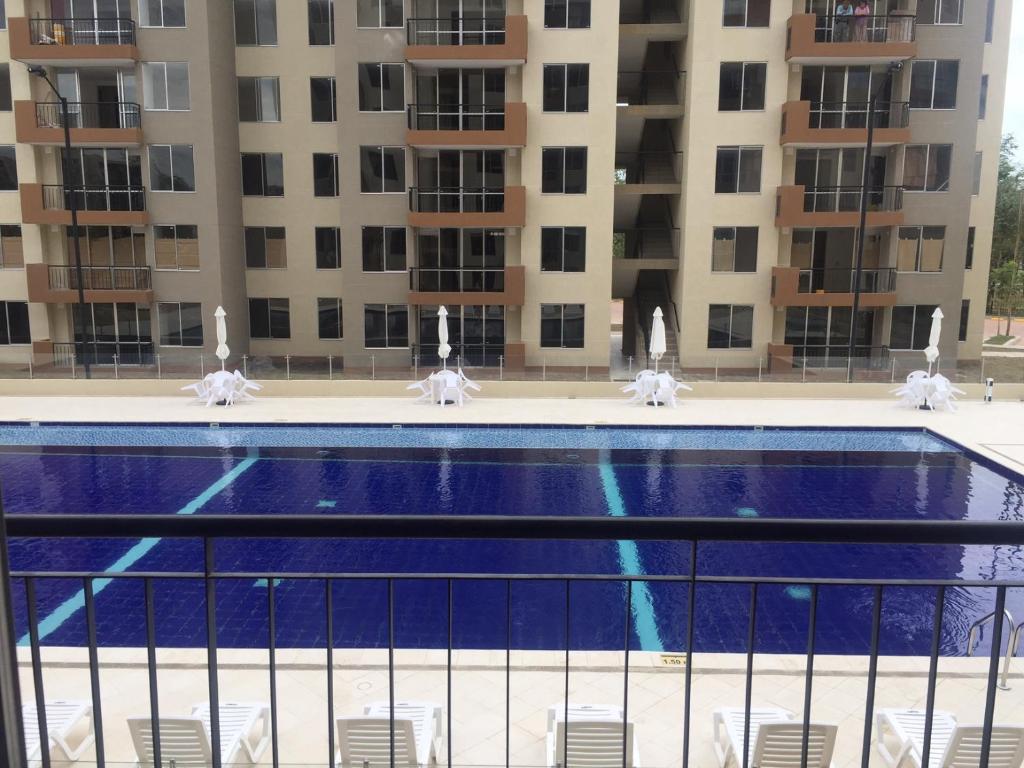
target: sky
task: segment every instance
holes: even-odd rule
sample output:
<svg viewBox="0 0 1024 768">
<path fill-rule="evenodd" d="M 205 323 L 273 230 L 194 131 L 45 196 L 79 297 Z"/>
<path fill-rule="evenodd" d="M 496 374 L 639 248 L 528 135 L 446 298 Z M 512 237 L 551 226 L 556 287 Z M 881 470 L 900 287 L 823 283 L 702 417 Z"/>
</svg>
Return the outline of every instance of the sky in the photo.
<svg viewBox="0 0 1024 768">
<path fill-rule="evenodd" d="M 1019 144 L 1024 145 L 1024 90 L 1021 86 L 1024 81 L 1024 0 L 1014 0 L 1006 97 L 1003 133 L 1013 133 Z M 1024 148 L 1018 151 L 1018 159 L 1024 160 Z"/>
</svg>

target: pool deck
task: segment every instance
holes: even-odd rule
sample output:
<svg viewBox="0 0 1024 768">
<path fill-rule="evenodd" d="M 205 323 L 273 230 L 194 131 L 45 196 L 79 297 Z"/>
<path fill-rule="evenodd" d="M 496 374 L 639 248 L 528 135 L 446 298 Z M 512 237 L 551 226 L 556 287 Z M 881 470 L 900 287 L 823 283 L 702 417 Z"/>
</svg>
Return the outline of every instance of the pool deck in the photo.
<svg viewBox="0 0 1024 768">
<path fill-rule="evenodd" d="M 463 409 L 416 405 L 407 398 L 265 398 L 227 410 L 197 406 L 180 397 L 0 397 L 0 421 L 348 423 L 571 424 L 766 426 L 926 427 L 1017 472 L 1024 472 L 1024 403 L 964 401 L 956 413 L 929 413 L 903 409 L 890 400 L 686 399 L 678 409 L 629 406 L 619 399 L 478 399 Z M 493 651 L 457 651 L 452 671 L 451 742 L 446 723 L 438 760 L 458 766 L 505 765 L 505 654 Z M 629 719 L 634 722 L 643 768 L 682 766 L 684 670 L 679 658 L 637 652 L 630 654 Z M 283 649 L 276 658 L 281 765 L 326 766 L 328 716 L 324 651 Z M 565 652 L 513 652 L 512 656 L 509 750 L 511 766 L 545 766 L 546 709 L 565 697 Z M 839 724 L 835 768 L 860 766 L 868 663 L 865 657 L 817 656 L 813 665 L 812 720 Z M 99 651 L 107 764 L 135 762 L 125 718 L 150 713 L 144 650 L 103 649 Z M 719 706 L 743 706 L 746 657 L 741 654 L 697 654 L 693 660 L 691 767 L 708 768 L 716 764 L 712 746 L 712 711 Z M 334 671 L 335 715 L 359 714 L 364 703 L 388 699 L 386 651 L 336 651 Z M 160 713 L 165 716 L 186 715 L 191 704 L 207 700 L 206 655 L 200 650 L 159 650 Z M 988 659 L 942 658 L 939 665 L 936 706 L 954 713 L 966 724 L 982 722 Z M 572 652 L 569 697 L 575 703 L 622 704 L 624 688 L 622 653 Z M 806 662 L 804 656 L 756 655 L 753 704 L 786 708 L 800 716 L 804 706 Z M 446 702 L 445 652 L 399 650 L 396 654 L 396 698 Z M 884 657 L 880 660 L 876 707 L 923 708 L 926 699 L 928 659 Z M 267 651 L 220 650 L 221 700 L 269 701 Z M 86 649 L 43 648 L 46 692 L 50 698 L 90 698 Z M 996 693 L 996 723 L 1024 723 L 1024 665 L 1016 662 L 1008 690 Z M 20 648 L 22 692 L 28 701 L 33 691 L 27 649 Z M 884 766 L 876 750 L 871 749 L 871 768 Z M 78 765 L 96 760 L 91 750 Z M 271 765 L 269 749 L 259 765 Z"/>
</svg>

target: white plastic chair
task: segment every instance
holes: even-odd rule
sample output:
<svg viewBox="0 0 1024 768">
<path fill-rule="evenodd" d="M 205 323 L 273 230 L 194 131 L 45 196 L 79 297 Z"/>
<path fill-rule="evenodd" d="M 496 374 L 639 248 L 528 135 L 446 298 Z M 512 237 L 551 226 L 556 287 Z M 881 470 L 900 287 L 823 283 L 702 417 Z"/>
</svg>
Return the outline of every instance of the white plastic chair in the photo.
<svg viewBox="0 0 1024 768">
<path fill-rule="evenodd" d="M 918 370 L 908 374 L 905 385 L 891 391 L 891 393 L 900 397 L 903 404 L 909 407 L 915 408 L 925 403 L 928 396 L 928 386 L 929 376 L 926 371 Z"/>
<path fill-rule="evenodd" d="M 434 394 L 443 409 L 449 399 L 460 407 L 464 405 L 464 390 L 461 377 L 458 373 L 447 369 L 438 372 L 431 377 L 434 382 Z"/>
<path fill-rule="evenodd" d="M 204 379 L 198 382 L 181 387 L 181 391 L 186 391 L 191 390 L 195 392 L 196 397 L 200 400 L 206 400 L 210 393 L 210 387 L 213 381 L 213 373 L 211 372 L 204 377 Z"/>
<path fill-rule="evenodd" d="M 774 768 L 801 768 L 803 724 L 795 720 L 792 713 L 778 708 L 751 708 L 750 715 L 748 766 L 770 765 Z M 742 766 L 745 714 L 744 708 L 722 708 L 713 713 L 714 747 L 720 768 Z M 831 765 L 838 726 L 810 723 L 808 732 L 807 768 L 825 768 Z"/>
<path fill-rule="evenodd" d="M 391 715 L 389 702 L 374 702 L 365 707 L 363 716 L 336 718 L 338 742 L 336 761 L 344 768 L 360 768 L 366 764 L 373 766 L 389 766 L 391 758 Z M 436 764 L 441 730 L 441 706 L 431 702 L 413 701 L 401 701 L 394 704 L 394 736 L 395 764 L 416 768 Z"/>
<path fill-rule="evenodd" d="M 634 378 L 634 382 L 621 388 L 624 393 L 634 393 L 628 403 L 646 402 L 653 392 L 655 372 L 652 370 L 646 369 L 638 372 Z"/>
<path fill-rule="evenodd" d="M 57 749 L 61 756 L 57 760 L 75 762 L 94 742 L 94 734 L 92 727 L 92 706 L 90 702 L 78 700 L 50 700 L 45 703 L 47 734 L 50 744 Z M 36 704 L 29 704 L 22 707 L 23 726 L 25 734 L 26 754 L 31 768 L 41 765 L 41 738 Z M 82 720 L 89 720 L 87 733 L 77 747 L 72 748 L 69 741 L 71 735 Z"/>
<path fill-rule="evenodd" d="M 417 403 L 430 401 L 432 394 L 431 381 L 429 377 L 428 378 L 408 385 L 405 389 L 410 390 L 419 390 L 420 394 L 415 401 Z"/>
<path fill-rule="evenodd" d="M 225 768 L 242 763 L 256 765 L 271 741 L 269 704 L 262 703 L 226 702 L 219 706 L 221 759 Z M 161 762 L 165 765 L 173 764 L 178 768 L 208 768 L 212 763 L 212 749 L 210 735 L 210 708 L 208 703 L 194 705 L 190 718 L 159 718 Z M 154 761 L 152 722 L 150 717 L 128 718 L 128 723 L 137 758 L 136 768 L 152 768 Z M 254 745 L 250 738 L 257 725 L 261 724 L 258 740 Z"/>
<path fill-rule="evenodd" d="M 955 387 L 948 378 L 940 374 L 936 374 L 929 380 L 929 390 L 928 401 L 932 408 L 937 409 L 941 408 L 953 412 L 956 410 L 955 403 L 957 395 L 964 395 L 965 392 Z"/>
<path fill-rule="evenodd" d="M 926 712 L 922 710 L 881 709 L 876 712 L 876 747 L 888 768 L 921 768 L 923 749 Z M 961 726 L 950 712 L 934 711 L 928 768 L 960 768 L 979 765 L 983 736 L 983 726 Z M 1024 760 L 1024 726 L 993 726 L 988 768 L 1019 768 Z M 895 750 L 890 750 L 886 740 L 895 741 Z"/>
<path fill-rule="evenodd" d="M 466 390 L 471 389 L 475 391 L 481 391 L 481 386 L 467 377 L 461 368 L 459 368 L 457 373 L 459 377 L 462 390 L 462 395 L 465 400 L 471 400 L 473 399 Z"/>
<path fill-rule="evenodd" d="M 639 748 L 634 736 L 633 723 L 628 722 L 623 726 L 623 711 L 621 707 L 605 705 L 569 705 L 567 727 L 564 701 L 548 708 L 546 746 L 547 766 L 585 766 L 589 768 L 622 768 L 624 749 L 626 756 L 626 768 L 640 768 Z"/>
<path fill-rule="evenodd" d="M 674 408 L 677 408 L 677 402 L 676 393 L 680 390 L 692 391 L 692 387 L 677 381 L 668 372 L 661 372 L 656 375 L 655 380 L 655 388 L 652 396 L 656 403 L 667 404 Z"/>
</svg>

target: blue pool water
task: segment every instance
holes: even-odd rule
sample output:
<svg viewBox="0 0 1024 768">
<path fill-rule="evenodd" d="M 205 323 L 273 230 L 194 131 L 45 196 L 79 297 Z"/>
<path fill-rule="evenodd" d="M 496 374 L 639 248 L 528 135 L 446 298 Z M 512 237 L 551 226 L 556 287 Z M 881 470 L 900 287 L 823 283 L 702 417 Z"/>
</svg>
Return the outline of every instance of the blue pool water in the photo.
<svg viewBox="0 0 1024 768">
<path fill-rule="evenodd" d="M 136 426 L 0 424 L 0 479 L 7 514 L 69 513 L 164 514 L 522 514 L 900 519 L 1023 519 L 1024 487 L 1019 478 L 923 431 L 839 430 L 489 427 Z M 685 650 L 688 591 L 685 583 L 636 583 L 629 607 L 622 582 L 573 582 L 567 615 L 564 583 L 483 581 L 454 583 L 452 638 L 456 647 L 617 649 L 628 635 L 631 650 Z M 217 569 L 237 572 L 686 574 L 690 570 L 688 542 L 436 542 L 226 540 L 216 544 Z M 743 576 L 992 579 L 1021 577 L 1024 557 L 1018 547 L 874 547 L 855 545 L 773 545 L 706 543 L 698 553 L 700 573 Z M 9 545 L 14 570 L 200 571 L 203 553 L 197 541 L 163 540 L 44 541 L 20 539 Z M 387 583 L 381 579 L 338 581 L 331 586 L 336 647 L 381 647 L 388 639 Z M 751 597 L 748 586 L 702 584 L 697 590 L 694 631 L 697 651 L 745 651 Z M 447 583 L 398 581 L 394 585 L 394 637 L 400 647 L 443 647 L 448 640 Z M 867 653 L 873 592 L 837 585 L 820 589 L 816 646 L 821 653 Z M 756 650 L 768 652 L 804 652 L 811 590 L 797 583 L 761 587 L 757 607 Z M 281 647 L 322 647 L 326 644 L 325 583 L 287 578 L 276 584 L 277 642 Z M 251 578 L 218 582 L 217 633 L 223 647 L 266 646 L 267 584 Z M 935 591 L 922 588 L 890 588 L 883 604 L 882 651 L 895 654 L 926 653 L 930 644 Z M 157 638 L 163 646 L 202 646 L 207 636 L 202 582 L 161 580 L 156 582 Z M 145 632 L 141 581 L 96 581 L 99 642 L 106 645 L 143 645 Z M 81 584 L 49 578 L 37 586 L 42 641 L 56 645 L 85 644 Z M 968 625 L 993 607 L 994 589 L 948 589 L 943 620 L 943 653 L 963 654 Z M 24 588 L 17 583 L 14 598 L 20 632 L 27 632 Z M 1024 610 L 1024 590 L 1010 590 L 1009 607 Z"/>
</svg>

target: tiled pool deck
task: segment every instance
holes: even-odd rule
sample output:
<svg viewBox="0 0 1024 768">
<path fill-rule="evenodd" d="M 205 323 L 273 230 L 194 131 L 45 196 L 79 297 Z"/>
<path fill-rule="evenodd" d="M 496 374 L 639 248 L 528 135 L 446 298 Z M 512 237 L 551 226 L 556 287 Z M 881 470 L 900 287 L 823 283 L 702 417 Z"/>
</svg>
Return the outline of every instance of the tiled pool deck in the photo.
<svg viewBox="0 0 1024 768">
<path fill-rule="evenodd" d="M 257 422 L 267 423 L 650 424 L 749 426 L 925 427 L 1014 470 L 1024 472 L 1024 405 L 1018 402 L 964 402 L 956 414 L 904 410 L 889 400 L 691 400 L 676 410 L 633 407 L 611 400 L 477 400 L 463 410 L 416 405 L 405 399 L 269 398 L 227 410 L 190 405 L 184 398 L 48 398 L 12 397 L 0 399 L 0 421 Z M 451 741 L 446 727 L 439 761 L 459 766 L 505 765 L 505 653 L 498 651 L 458 651 L 453 656 Z M 281 765 L 326 765 L 328 719 L 324 651 L 281 650 L 276 657 Z M 635 723 L 643 768 L 681 766 L 684 668 L 656 654 L 630 654 L 629 717 Z M 564 698 L 564 652 L 513 652 L 511 659 L 510 760 L 512 766 L 544 766 L 545 709 Z M 867 673 L 866 657 L 815 657 L 811 719 L 840 725 L 835 760 L 837 768 L 860 766 Z M 145 650 L 103 649 L 99 651 L 107 765 L 133 764 L 134 758 L 125 719 L 149 713 Z M 718 706 L 743 706 L 745 658 L 742 654 L 697 654 L 693 662 L 691 767 L 713 766 L 711 713 Z M 338 651 L 334 661 L 335 715 L 359 714 L 363 703 L 387 699 L 387 651 Z M 158 653 L 161 714 L 168 716 L 187 714 L 190 705 L 207 699 L 206 654 L 201 650 L 163 650 Z M 963 723 L 980 723 L 983 713 L 988 659 L 942 658 L 939 667 L 936 707 L 954 712 Z M 570 658 L 570 700 L 581 703 L 622 704 L 624 686 L 622 653 L 574 652 Z M 754 706 L 780 706 L 802 715 L 806 672 L 804 656 L 756 655 L 753 694 Z M 396 698 L 446 702 L 445 652 L 398 650 L 396 654 Z M 880 660 L 876 707 L 924 707 L 928 659 L 884 657 Z M 220 651 L 220 692 L 223 700 L 270 700 L 266 651 Z M 86 649 L 46 648 L 43 653 L 46 691 L 50 697 L 90 698 Z M 1011 690 L 997 693 L 996 723 L 1024 723 L 1024 663 L 1018 660 L 1010 679 Z M 19 648 L 23 697 L 33 693 L 27 648 Z M 871 766 L 883 765 L 872 749 Z M 78 765 L 96 760 L 90 751 Z M 269 750 L 260 765 L 272 764 Z"/>
</svg>

